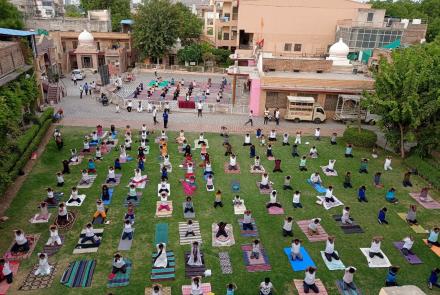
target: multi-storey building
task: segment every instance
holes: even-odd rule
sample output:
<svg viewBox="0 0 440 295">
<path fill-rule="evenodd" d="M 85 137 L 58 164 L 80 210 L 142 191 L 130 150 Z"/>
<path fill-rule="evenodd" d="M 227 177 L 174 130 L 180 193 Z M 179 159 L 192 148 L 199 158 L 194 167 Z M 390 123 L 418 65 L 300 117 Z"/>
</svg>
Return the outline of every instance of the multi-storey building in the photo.
<svg viewBox="0 0 440 295">
<path fill-rule="evenodd" d="M 237 47 L 237 42 L 238 32 L 237 28 L 238 22 L 238 0 L 211 0 L 209 7 L 210 9 L 204 12 L 204 34 L 216 47 L 220 48 L 229 49 L 233 52 Z"/>
</svg>

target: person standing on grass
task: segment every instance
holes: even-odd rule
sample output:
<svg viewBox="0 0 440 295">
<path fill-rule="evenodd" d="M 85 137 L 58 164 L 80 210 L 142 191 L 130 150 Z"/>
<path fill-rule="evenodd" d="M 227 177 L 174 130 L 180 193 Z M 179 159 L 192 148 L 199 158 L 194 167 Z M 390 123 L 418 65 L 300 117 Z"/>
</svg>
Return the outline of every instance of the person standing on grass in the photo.
<svg viewBox="0 0 440 295">
<path fill-rule="evenodd" d="M 157 119 L 157 110 L 156 106 L 153 106 L 153 110 L 152 112 L 153 118 L 153 122 L 155 126 L 158 122 Z"/>
<path fill-rule="evenodd" d="M 203 104 L 200 100 L 197 104 L 197 117 L 202 117 Z"/>
<path fill-rule="evenodd" d="M 248 117 L 248 119 L 245 123 L 244 125 L 246 126 L 246 125 L 250 123 L 252 128 L 253 124 L 253 110 L 250 110 Z"/>
<path fill-rule="evenodd" d="M 163 114 L 163 120 L 164 128 L 167 129 L 168 122 L 169 118 L 168 112 L 166 110 Z"/>
</svg>

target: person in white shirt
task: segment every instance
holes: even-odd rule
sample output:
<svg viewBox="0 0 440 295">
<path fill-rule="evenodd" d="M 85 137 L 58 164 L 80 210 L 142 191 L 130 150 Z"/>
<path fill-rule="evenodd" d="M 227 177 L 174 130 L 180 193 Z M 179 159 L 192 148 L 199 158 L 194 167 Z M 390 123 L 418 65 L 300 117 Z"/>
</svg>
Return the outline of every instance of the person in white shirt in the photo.
<svg viewBox="0 0 440 295">
<path fill-rule="evenodd" d="M 82 171 L 82 175 L 81 179 L 79 183 L 80 185 L 89 184 L 91 180 L 89 175 L 86 169 L 83 169 Z"/>
<path fill-rule="evenodd" d="M 164 210 L 167 211 L 171 211 L 171 209 L 168 202 L 168 193 L 164 192 L 163 191 L 160 195 L 160 202 L 157 210 L 160 211 Z"/>
<path fill-rule="evenodd" d="M 260 189 L 270 189 L 270 186 L 269 177 L 267 173 L 263 173 L 265 174 L 262 174 L 262 176 L 260 184 Z"/>
<path fill-rule="evenodd" d="M 274 288 L 270 280 L 270 278 L 266 277 L 263 282 L 260 283 L 260 295 L 272 295 L 272 290 L 274 290 Z"/>
<path fill-rule="evenodd" d="M 379 236 L 375 236 L 377 237 L 373 237 L 371 245 L 369 251 L 369 256 L 370 258 L 374 258 L 376 256 L 382 259 L 384 258 L 383 254 L 381 252 L 381 240 L 383 240 L 383 237 Z"/>
<path fill-rule="evenodd" d="M 191 295 L 202 295 L 203 293 L 201 285 L 201 281 L 200 277 L 195 277 L 192 279 L 191 288 Z"/>
<path fill-rule="evenodd" d="M 341 223 L 344 224 L 348 225 L 353 223 L 353 222 L 350 217 L 350 207 L 347 206 L 343 208 L 341 219 Z"/>
<path fill-rule="evenodd" d="M 192 235 L 194 237 L 195 235 L 193 222 L 191 219 L 187 221 L 187 226 L 186 228 L 185 237 L 189 237 L 187 236 Z"/>
<path fill-rule="evenodd" d="M 250 257 L 250 259 L 259 259 L 260 255 L 260 242 L 257 238 L 252 244 L 252 249 Z"/>
<path fill-rule="evenodd" d="M 303 257 L 300 250 L 301 250 L 301 241 L 298 239 L 293 239 L 291 245 L 291 258 L 293 261 L 297 260 L 302 261 L 303 259 Z"/>
<path fill-rule="evenodd" d="M 35 276 L 40 276 L 38 275 L 45 276 L 46 276 L 50 274 L 52 269 L 52 265 L 51 267 L 48 262 L 48 258 L 47 254 L 43 253 L 39 253 L 38 255 L 39 259 L 38 267 L 36 271 L 34 273 Z"/>
<path fill-rule="evenodd" d="M 275 130 L 271 130 L 269 134 L 268 140 L 270 141 L 274 141 L 278 140 L 276 138 L 276 132 Z"/>
<path fill-rule="evenodd" d="M 98 160 L 102 160 L 102 152 L 100 147 L 98 147 L 100 146 L 96 147 L 95 154 L 95 159 Z"/>
<path fill-rule="evenodd" d="M 90 145 L 87 139 L 85 139 L 83 143 L 83 148 L 82 152 L 86 153 L 90 152 Z"/>
<path fill-rule="evenodd" d="M 137 111 L 138 113 L 142 113 L 143 112 L 143 108 L 142 103 L 140 100 L 138 103 Z"/>
<path fill-rule="evenodd" d="M 197 104 L 197 117 L 202 117 L 203 104 L 200 100 Z"/>
<path fill-rule="evenodd" d="M 272 190 L 272 192 L 270 194 L 270 199 L 268 203 L 266 204 L 266 208 L 276 207 L 281 208 L 282 208 L 281 204 L 278 202 L 277 201 L 277 192 L 276 190 Z"/>
<path fill-rule="evenodd" d="M 260 161 L 260 157 L 258 156 L 257 155 L 254 159 L 254 165 L 252 166 L 252 170 L 262 170 L 261 167 Z"/>
<path fill-rule="evenodd" d="M 316 147 L 314 146 L 313 145 L 309 152 L 309 156 L 312 158 L 317 158 L 318 156 L 318 152 Z"/>
<path fill-rule="evenodd" d="M 320 138 L 320 128 L 316 128 L 315 131 L 314 135 L 316 140 L 318 140 L 319 142 Z"/>
<path fill-rule="evenodd" d="M 199 134 L 198 146 L 199 145 L 200 145 L 207 142 L 205 140 L 204 138 L 204 134 L 203 132 Z"/>
<path fill-rule="evenodd" d="M 334 187 L 330 186 L 326 189 L 325 198 L 325 202 L 328 203 L 334 203 L 335 201 L 333 194 L 333 188 Z"/>
<path fill-rule="evenodd" d="M 6 279 L 7 284 L 12 284 L 13 280 L 13 273 L 10 267 L 10 266 L 9 262 L 4 259 L 5 258 L 0 258 L 0 267 L 2 267 L 2 274 L 4 278 L 5 279 Z"/>
<path fill-rule="evenodd" d="M 316 282 L 315 276 L 316 274 L 316 268 L 309 266 L 305 271 L 305 277 L 303 283 L 304 293 L 309 293 L 311 289 L 314 293 L 319 293 L 319 289 L 316 284 L 315 282 Z"/>
<path fill-rule="evenodd" d="M 107 180 L 106 183 L 111 183 L 109 182 L 115 183 L 117 182 L 114 168 L 111 166 L 110 165 L 108 172 Z"/>
<path fill-rule="evenodd" d="M 14 235 L 15 233 L 15 242 L 12 247 L 10 251 L 12 254 L 27 253 L 30 249 L 29 243 L 24 232 L 18 229 L 19 230 L 15 230 Z"/>
<path fill-rule="evenodd" d="M 252 145 L 251 140 L 250 134 L 248 132 L 245 136 L 243 146 L 248 146 Z"/>
<path fill-rule="evenodd" d="M 109 277 L 110 280 L 114 278 L 118 272 L 125 273 L 126 273 L 126 263 L 123 258 L 119 253 L 115 253 L 112 265 L 112 271 Z"/>
<path fill-rule="evenodd" d="M 244 126 L 245 126 L 250 123 L 252 128 L 253 124 L 253 110 L 250 110 L 248 117 L 248 119 L 245 123 Z"/>
<path fill-rule="evenodd" d="M 155 268 L 166 268 L 168 264 L 168 261 L 166 249 L 166 245 L 165 243 L 161 243 L 156 245 L 157 253 L 156 257 L 154 259 L 154 263 L 153 263 Z"/>
<path fill-rule="evenodd" d="M 413 255 L 413 252 L 411 250 L 414 243 L 414 239 L 413 236 L 409 235 L 402 240 L 404 243 L 402 247 L 401 251 L 405 256 L 412 255 Z"/>
<path fill-rule="evenodd" d="M 277 127 L 279 125 L 280 119 L 280 113 L 279 108 L 275 108 L 277 109 L 274 111 L 274 116 L 276 123 Z"/>
<path fill-rule="evenodd" d="M 80 243 L 83 244 L 87 242 L 87 241 L 91 241 L 94 245 L 95 244 L 99 245 L 101 241 L 99 237 L 95 235 L 95 233 L 93 227 L 91 223 L 88 223 L 86 226 L 85 230 L 85 234 L 83 238 L 81 239 Z"/>
<path fill-rule="evenodd" d="M 250 210 L 246 210 L 244 213 L 243 218 L 243 231 L 249 230 L 253 230 L 252 217 L 251 212 Z"/>
<path fill-rule="evenodd" d="M 64 178 L 62 172 L 57 172 L 56 176 L 57 182 L 57 187 L 61 187 L 64 186 L 64 181 L 65 183 Z"/>
<path fill-rule="evenodd" d="M 283 236 L 285 237 L 289 236 L 293 237 L 292 227 L 293 225 L 293 218 L 289 216 L 290 217 L 285 218 L 282 228 Z"/>
<path fill-rule="evenodd" d="M 59 246 L 62 245 L 62 242 L 58 232 L 57 226 L 55 225 L 51 225 L 49 229 L 49 235 L 50 233 L 48 240 L 46 244 L 48 246 L 54 246 L 55 244 Z"/>
<path fill-rule="evenodd" d="M 127 111 L 129 112 L 133 111 L 132 110 L 133 105 L 131 100 L 129 100 L 127 104 Z"/>
<path fill-rule="evenodd" d="M 132 240 L 133 236 L 133 230 L 131 222 L 127 218 L 124 223 L 124 227 L 122 237 L 121 239 L 124 240 L 129 239 L 127 240 Z"/>
<path fill-rule="evenodd" d="M 344 274 L 342 281 L 343 281 L 343 289 L 346 290 L 350 289 L 355 290 L 357 290 L 356 286 L 355 286 L 353 281 L 354 273 L 355 273 L 357 269 L 355 267 L 351 266 L 350 266 L 346 268 Z"/>
<path fill-rule="evenodd" d="M 392 170 L 391 163 L 392 159 L 391 161 L 391 156 L 387 156 L 384 163 L 384 169 L 385 171 Z"/>
<path fill-rule="evenodd" d="M 311 235 L 318 235 L 319 233 L 319 229 L 318 229 L 320 224 L 321 218 L 315 218 L 311 220 L 308 226 L 308 234 Z"/>
<path fill-rule="evenodd" d="M 295 144 L 301 144 L 301 133 L 302 135 L 301 131 L 297 131 L 296 133 L 295 140 Z"/>
<path fill-rule="evenodd" d="M 313 185 L 314 184 L 319 184 L 319 186 L 322 182 L 321 178 L 318 172 L 316 172 L 312 174 L 310 178 L 310 179 Z"/>
<path fill-rule="evenodd" d="M 334 243 L 335 237 L 331 236 L 329 236 L 326 242 L 326 246 L 325 249 L 324 254 L 327 260 L 330 262 L 333 260 L 331 259 L 340 260 L 339 256 L 337 254 L 334 249 Z"/>
<path fill-rule="evenodd" d="M 158 285 L 154 285 L 152 289 L 151 290 L 151 295 L 162 295 L 161 287 Z"/>
<path fill-rule="evenodd" d="M 237 162 L 235 154 L 233 154 L 230 156 L 229 167 L 228 165 L 229 170 L 238 170 L 237 166 Z"/>
<path fill-rule="evenodd" d="M 191 249 L 188 261 L 187 262 L 188 265 L 191 266 L 202 266 L 203 264 L 203 262 L 201 256 L 200 246 L 198 242 L 196 241 L 194 241 L 191 246 Z"/>
<path fill-rule="evenodd" d="M 333 172 L 331 173 L 335 172 L 334 168 L 336 160 L 332 159 L 330 160 L 329 161 L 329 162 L 326 168 L 326 172 Z"/>
<path fill-rule="evenodd" d="M 295 193 L 293 195 L 292 203 L 294 208 L 303 208 L 302 203 L 301 205 L 300 198 L 301 196 L 300 191 L 295 191 Z"/>
<path fill-rule="evenodd" d="M 150 113 L 153 111 L 153 106 L 149 100 L 147 103 L 147 112 Z"/>
<path fill-rule="evenodd" d="M 154 105 L 153 107 L 152 114 L 153 118 L 153 122 L 155 126 L 158 122 L 157 119 L 157 109 Z"/>
</svg>

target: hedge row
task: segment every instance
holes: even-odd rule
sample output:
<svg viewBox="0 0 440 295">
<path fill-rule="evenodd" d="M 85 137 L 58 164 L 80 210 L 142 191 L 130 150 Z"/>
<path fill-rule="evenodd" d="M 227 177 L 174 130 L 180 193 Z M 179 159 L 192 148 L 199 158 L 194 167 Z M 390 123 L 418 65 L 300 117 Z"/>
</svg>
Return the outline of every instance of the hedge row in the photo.
<svg viewBox="0 0 440 295">
<path fill-rule="evenodd" d="M 371 130 L 363 129 L 359 132 L 359 129 L 356 127 L 347 127 L 343 134 L 343 138 L 347 143 L 351 143 L 355 146 L 366 147 L 372 147 L 376 144 L 377 140 L 377 134 Z"/>
<path fill-rule="evenodd" d="M 417 169 L 419 175 L 426 180 L 431 183 L 434 188 L 439 189 L 440 189 L 440 170 L 432 164 L 425 159 L 423 159 L 416 155 L 411 155 L 411 156 L 405 159 L 404 162 L 409 168 L 413 169 Z"/>
</svg>

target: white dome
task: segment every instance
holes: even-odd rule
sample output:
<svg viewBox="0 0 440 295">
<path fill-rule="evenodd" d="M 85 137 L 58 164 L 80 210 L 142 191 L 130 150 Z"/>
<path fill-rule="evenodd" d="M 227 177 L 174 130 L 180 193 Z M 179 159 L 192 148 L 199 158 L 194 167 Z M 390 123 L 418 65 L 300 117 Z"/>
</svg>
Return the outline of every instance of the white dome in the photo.
<svg viewBox="0 0 440 295">
<path fill-rule="evenodd" d="M 90 43 L 94 41 L 94 39 L 93 35 L 86 30 L 84 30 L 84 31 L 80 33 L 78 37 L 78 41 L 81 43 Z"/>
<path fill-rule="evenodd" d="M 349 53 L 349 47 L 343 41 L 341 37 L 339 40 L 339 41 L 334 44 L 330 47 L 329 52 L 330 57 L 342 57 L 346 58 Z"/>
</svg>

